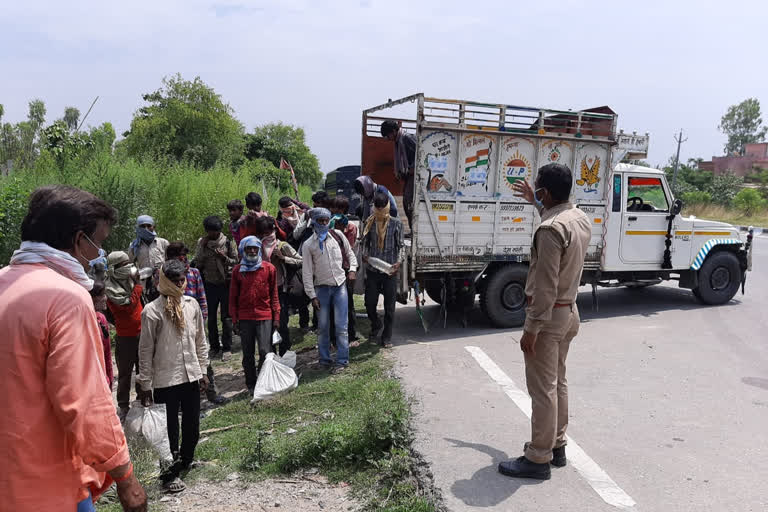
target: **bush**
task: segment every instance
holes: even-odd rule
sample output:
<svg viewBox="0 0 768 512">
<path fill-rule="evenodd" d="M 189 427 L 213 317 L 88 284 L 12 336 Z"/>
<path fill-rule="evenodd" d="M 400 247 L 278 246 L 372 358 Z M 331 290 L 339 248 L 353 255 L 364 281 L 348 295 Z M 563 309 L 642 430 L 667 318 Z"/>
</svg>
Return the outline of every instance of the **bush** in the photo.
<svg viewBox="0 0 768 512">
<path fill-rule="evenodd" d="M 685 205 L 706 204 L 712 202 L 712 197 L 710 193 L 705 191 L 693 190 L 695 191 L 691 191 L 683 193 L 681 198 Z"/>
<path fill-rule="evenodd" d="M 203 235 L 202 220 L 209 215 L 219 215 L 228 226 L 227 201 L 236 198 L 243 200 L 248 192 L 254 191 L 263 196 L 266 188 L 263 208 L 275 217 L 278 211 L 277 201 L 283 195 L 294 196 L 289 179 L 280 179 L 280 188 L 268 180 L 272 174 L 248 166 L 234 171 L 226 167 L 217 166 L 206 172 L 192 165 L 175 163 L 165 164 L 148 161 L 139 162 L 131 159 L 121 162 L 109 154 L 100 154 L 93 157 L 68 160 L 62 168 L 44 150 L 33 169 L 18 171 L 9 178 L 0 178 L 0 267 L 7 264 L 13 251 L 19 247 L 21 221 L 26 214 L 29 195 L 37 187 L 50 184 L 67 184 L 89 191 L 108 202 L 119 211 L 119 218 L 104 246 L 106 251 L 126 250 L 135 236 L 135 220 L 139 214 L 149 214 L 155 219 L 159 236 L 167 239 L 184 241 L 192 250 L 198 238 Z M 303 185 L 300 189 L 300 199 L 305 202 L 310 202 L 312 190 Z"/>
<path fill-rule="evenodd" d="M 733 206 L 743 213 L 748 217 L 753 215 L 764 208 L 766 205 L 766 200 L 762 198 L 760 193 L 756 190 L 751 188 L 745 188 L 738 193 L 733 200 Z"/>
<path fill-rule="evenodd" d="M 715 176 L 712 181 L 709 191 L 714 202 L 723 205 L 729 205 L 741 188 L 743 184 L 743 178 L 735 176 L 731 173 Z"/>
</svg>

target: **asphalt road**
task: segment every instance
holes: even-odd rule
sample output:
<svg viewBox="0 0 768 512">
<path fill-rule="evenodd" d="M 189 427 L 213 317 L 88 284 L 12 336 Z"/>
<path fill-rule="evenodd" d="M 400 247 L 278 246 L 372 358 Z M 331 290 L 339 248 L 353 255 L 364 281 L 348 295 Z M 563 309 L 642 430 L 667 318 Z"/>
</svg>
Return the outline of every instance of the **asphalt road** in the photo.
<svg viewBox="0 0 768 512">
<path fill-rule="evenodd" d="M 571 418 L 568 432 L 588 457 L 616 486 L 603 482 L 612 491 L 619 489 L 635 504 L 625 509 L 641 511 L 768 511 L 768 278 L 768 238 L 756 239 L 753 270 L 748 277 L 745 296 L 739 294 L 727 306 L 700 306 L 688 291 L 666 285 L 641 290 L 599 289 L 599 312 L 593 312 L 590 292 L 585 287 L 578 300 L 582 318 L 581 332 L 571 345 L 568 361 Z M 397 308 L 395 355 L 405 387 L 415 399 L 417 436 L 416 447 L 430 464 L 449 511 L 610 511 L 622 508 L 607 503 L 590 483 L 595 467 L 580 472 L 573 465 L 553 470 L 553 479 L 543 482 L 511 479 L 496 473 L 497 462 L 521 455 L 523 442 L 529 438 L 529 420 L 513 399 L 515 386 L 525 392 L 524 365 L 518 343 L 521 330 L 498 330 L 491 327 L 478 310 L 464 329 L 451 317 L 446 327 L 424 334 L 413 306 Z M 513 383 L 499 384 L 469 351 L 484 355 Z M 438 315 L 438 305 L 428 305 L 424 312 L 429 319 Z"/>
</svg>

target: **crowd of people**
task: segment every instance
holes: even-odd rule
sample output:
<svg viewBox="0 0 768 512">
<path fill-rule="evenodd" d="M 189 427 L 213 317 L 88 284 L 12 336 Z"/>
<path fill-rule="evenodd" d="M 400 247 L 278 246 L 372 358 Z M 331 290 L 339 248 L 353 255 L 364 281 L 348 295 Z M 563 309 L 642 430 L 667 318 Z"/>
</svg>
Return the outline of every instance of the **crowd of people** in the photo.
<svg viewBox="0 0 768 512">
<path fill-rule="evenodd" d="M 192 466 L 199 437 L 201 393 L 216 406 L 228 400 L 217 393 L 212 359 L 231 359 L 234 335 L 239 335 L 246 389 L 253 394 L 261 367 L 270 351 L 284 355 L 292 346 L 289 316 L 298 313 L 301 332 L 317 331 L 318 367 L 339 374 L 349 366 L 349 348 L 359 345 L 353 297 L 359 272 L 364 280 L 365 307 L 372 326 L 369 341 L 391 347 L 398 271 L 404 255 L 402 225 L 392 193 L 363 175 L 354 183 L 362 203 L 351 213 L 349 198 L 315 192 L 311 206 L 291 197 L 281 197 L 275 218 L 262 209 L 262 198 L 254 192 L 228 202 L 229 226 L 214 214 L 202 220 L 201 236 L 191 250 L 184 242 L 162 239 L 151 214 L 136 218 L 136 237 L 125 251 L 106 253 L 102 246 L 116 223 L 118 212 L 95 195 L 70 186 L 44 186 L 33 192 L 21 229 L 22 242 L 7 267 L 0 269 L 0 323 L 6 335 L 0 347 L 0 364 L 10 375 L 9 387 L 0 399 L 0 440 L 8 466 L 0 480 L 0 489 L 5 501 L 23 509 L 94 511 L 94 501 L 114 483 L 124 511 L 147 511 L 147 496 L 131 464 L 123 426 L 132 406 L 131 390 L 140 405 L 165 404 L 168 438 L 173 461 L 163 466 L 160 478 L 166 492 L 185 490 L 181 475 Z M 384 320 L 376 313 L 380 295 L 384 298 Z M 403 176 L 413 172 L 413 158 Z M 117 376 L 112 366 L 113 342 Z M 110 340 L 110 323 L 114 328 L 115 338 Z M 116 380 L 116 401 L 111 395 Z M 401 146 L 406 138 L 394 137 Z"/>
<path fill-rule="evenodd" d="M 186 489 L 180 475 L 192 466 L 199 436 L 201 392 L 216 406 L 228 400 L 217 393 L 211 360 L 232 358 L 233 335 L 239 335 L 246 389 L 252 394 L 267 354 L 275 350 L 282 356 L 292 347 L 289 316 L 298 313 L 301 332 L 317 331 L 319 367 L 337 374 L 349 367 L 349 348 L 359 345 L 353 297 L 359 266 L 365 266 L 365 306 L 372 325 L 370 340 L 391 347 L 397 271 L 403 256 L 403 231 L 392 196 L 363 176 L 355 187 L 366 192 L 356 213 L 368 215 L 362 221 L 350 212 L 350 198 L 314 193 L 311 206 L 289 197 L 281 197 L 276 217 L 261 209 L 263 199 L 254 192 L 226 204 L 230 219 L 226 234 L 223 220 L 214 214 L 203 219 L 201 236 L 191 252 L 184 242 L 163 239 L 151 215 L 140 215 L 136 221 L 136 237 L 125 251 L 105 252 L 101 247 L 118 215 L 107 203 L 84 191 L 66 186 L 43 187 L 34 193 L 22 229 L 22 244 L 0 276 L 3 299 L 0 317 L 10 328 L 10 345 L 2 352 L 3 366 L 28 385 L 12 391 L 13 396 L 29 395 L 31 389 L 42 396 L 22 404 L 5 397 L 4 406 L 19 425 L 0 427 L 4 438 L 20 427 L 32 435 L 23 443 L 14 442 L 13 471 L 19 478 L 3 479 L 1 487 L 14 502 L 40 502 L 26 476 L 41 469 L 24 464 L 36 454 L 58 460 L 42 472 L 63 470 L 72 477 L 56 479 L 63 496 L 83 510 L 93 510 L 92 501 L 114 481 L 125 510 L 145 510 L 147 497 L 133 474 L 121 425 L 130 412 L 132 385 L 140 405 L 166 404 L 168 440 L 174 460 L 160 474 L 165 491 L 178 492 Z M 365 263 L 372 257 L 389 264 L 389 274 Z M 116 374 L 112 367 L 110 324 L 114 327 Z M 376 313 L 379 295 L 384 295 L 384 321 Z M 116 409 L 110 394 L 117 380 Z"/>
</svg>

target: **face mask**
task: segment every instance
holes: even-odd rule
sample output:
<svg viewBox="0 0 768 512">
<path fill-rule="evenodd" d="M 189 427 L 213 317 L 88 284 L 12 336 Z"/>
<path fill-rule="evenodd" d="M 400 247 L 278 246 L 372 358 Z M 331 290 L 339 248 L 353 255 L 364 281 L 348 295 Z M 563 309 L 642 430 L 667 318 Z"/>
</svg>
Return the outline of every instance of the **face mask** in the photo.
<svg viewBox="0 0 768 512">
<path fill-rule="evenodd" d="M 90 268 L 95 268 L 96 264 L 101 264 L 106 271 L 107 265 L 106 252 L 103 248 L 98 249 L 99 253 L 98 257 L 94 259 L 89 261 Z"/>
<path fill-rule="evenodd" d="M 314 224 L 314 230 L 317 235 L 321 237 L 322 237 L 328 234 L 327 233 L 329 229 L 329 225 L 327 224 L 320 224 L 316 222 Z"/>
<path fill-rule="evenodd" d="M 137 228 L 136 232 L 139 239 L 147 243 L 151 243 L 155 238 L 157 236 L 156 232 L 151 231 L 146 228 Z"/>
<path fill-rule="evenodd" d="M 534 191 L 534 201 L 537 207 L 541 208 L 542 209 L 544 208 L 544 204 L 543 203 L 537 196 L 537 192 L 540 190 L 542 190 L 542 188 L 539 188 Z"/>
<path fill-rule="evenodd" d="M 256 262 L 259 260 L 260 256 L 259 252 L 254 255 L 250 255 L 246 253 L 245 258 L 248 262 Z"/>
</svg>

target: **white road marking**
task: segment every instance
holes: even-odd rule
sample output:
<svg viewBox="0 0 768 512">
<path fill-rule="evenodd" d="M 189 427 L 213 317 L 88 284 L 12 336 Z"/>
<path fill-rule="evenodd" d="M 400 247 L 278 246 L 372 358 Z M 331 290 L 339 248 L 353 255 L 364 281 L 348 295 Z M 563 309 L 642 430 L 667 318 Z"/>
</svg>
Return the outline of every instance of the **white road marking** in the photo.
<svg viewBox="0 0 768 512">
<path fill-rule="evenodd" d="M 629 509 L 637 503 L 612 480 L 608 474 L 598 466 L 594 460 L 588 456 L 573 438 L 567 436 L 568 441 L 567 448 L 568 461 L 581 475 L 605 502 L 620 509 Z M 530 420 L 531 414 L 531 400 L 528 394 L 520 389 L 508 375 L 479 347 L 471 346 L 464 347 L 493 380 L 499 384 L 507 395 Z"/>
</svg>

